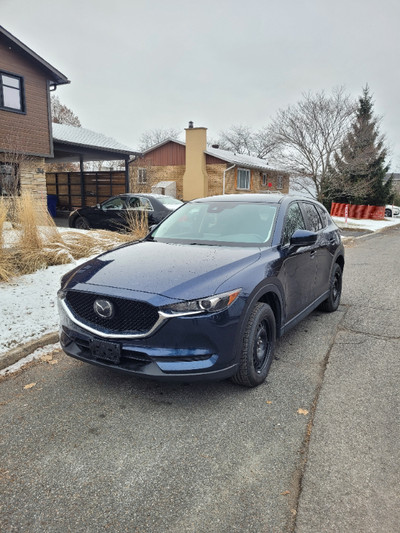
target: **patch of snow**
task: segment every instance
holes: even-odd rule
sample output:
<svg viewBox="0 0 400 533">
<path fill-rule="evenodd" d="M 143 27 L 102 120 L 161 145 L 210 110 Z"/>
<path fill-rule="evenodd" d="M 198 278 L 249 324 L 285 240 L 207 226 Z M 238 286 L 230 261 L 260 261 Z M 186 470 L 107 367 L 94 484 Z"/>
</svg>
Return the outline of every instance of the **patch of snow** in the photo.
<svg viewBox="0 0 400 533">
<path fill-rule="evenodd" d="M 390 219 L 386 218 L 383 220 L 359 219 L 354 219 L 348 218 L 347 224 L 344 217 L 335 217 L 331 217 L 337 225 L 341 228 L 356 229 L 360 229 L 372 231 L 377 231 L 384 228 L 400 224 L 400 219 Z"/>
<path fill-rule="evenodd" d="M 57 331 L 59 326 L 56 299 L 57 292 L 60 286 L 60 280 L 63 275 L 86 259 L 82 259 L 73 263 L 55 266 L 13 279 L 10 283 L 0 283 L 0 355 L 16 347 L 29 341 L 41 338 L 45 334 Z"/>
</svg>

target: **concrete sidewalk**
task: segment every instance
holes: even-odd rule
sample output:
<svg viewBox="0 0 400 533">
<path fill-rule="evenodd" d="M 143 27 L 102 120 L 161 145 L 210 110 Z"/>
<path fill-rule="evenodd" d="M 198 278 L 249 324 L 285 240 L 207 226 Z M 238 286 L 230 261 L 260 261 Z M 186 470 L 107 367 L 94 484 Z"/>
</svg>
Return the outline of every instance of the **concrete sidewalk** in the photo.
<svg viewBox="0 0 400 533">
<path fill-rule="evenodd" d="M 399 497 L 400 463 L 400 412 L 399 397 L 400 367 L 400 330 L 399 326 L 400 304 L 400 273 L 398 259 L 400 255 L 400 227 L 362 239 L 346 251 L 346 262 L 342 303 L 347 307 L 346 314 L 331 351 L 317 405 L 299 501 L 295 531 L 299 533 L 344 532 L 359 533 L 398 533 L 400 529 L 400 501 Z"/>
</svg>

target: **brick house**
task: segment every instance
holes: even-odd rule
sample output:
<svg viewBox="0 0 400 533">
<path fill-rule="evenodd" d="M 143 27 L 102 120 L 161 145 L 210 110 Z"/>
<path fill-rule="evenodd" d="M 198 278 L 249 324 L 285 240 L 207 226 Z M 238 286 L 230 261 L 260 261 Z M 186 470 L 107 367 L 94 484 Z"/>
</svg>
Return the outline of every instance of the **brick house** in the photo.
<svg viewBox="0 0 400 533">
<path fill-rule="evenodd" d="M 0 25 L 0 195 L 7 195 L 20 190 L 30 190 L 34 196 L 45 201 L 46 197 L 45 158 L 53 156 L 53 147 L 50 106 L 50 93 L 57 85 L 70 83 L 65 76 L 6 30 Z"/>
<path fill-rule="evenodd" d="M 221 194 L 277 191 L 284 193 L 289 193 L 289 174 L 279 170 L 271 168 L 265 160 L 250 156 L 238 154 L 215 147 L 207 147 L 207 128 L 201 127 L 194 127 L 190 122 L 186 132 L 186 143 L 177 140 L 169 139 L 148 149 L 131 163 L 131 190 L 140 190 L 144 192 L 159 191 L 168 193 L 168 184 L 172 185 L 171 190 L 176 190 L 176 196 L 186 201 L 194 198 Z"/>
</svg>

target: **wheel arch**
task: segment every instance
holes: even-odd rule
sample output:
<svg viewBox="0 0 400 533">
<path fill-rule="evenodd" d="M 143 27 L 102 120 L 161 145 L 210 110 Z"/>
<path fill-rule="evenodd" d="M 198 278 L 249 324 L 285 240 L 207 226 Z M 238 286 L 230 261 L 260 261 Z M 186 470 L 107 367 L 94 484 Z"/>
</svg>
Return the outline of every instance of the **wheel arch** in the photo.
<svg viewBox="0 0 400 533">
<path fill-rule="evenodd" d="M 283 295 L 283 289 L 280 285 L 279 281 L 277 279 L 277 284 L 272 283 L 264 284 L 259 284 L 252 292 L 247 299 L 245 307 L 243 311 L 241 329 L 242 330 L 250 315 L 254 306 L 258 303 L 265 303 L 270 306 L 275 316 L 276 328 L 276 336 L 277 338 L 281 336 L 282 325 L 284 322 L 284 307 L 282 293 Z M 243 335 L 243 331 L 241 331 L 239 335 Z"/>
<path fill-rule="evenodd" d="M 276 328 L 276 336 L 279 337 L 280 335 L 282 319 L 282 310 L 281 303 L 280 299 L 276 293 L 272 291 L 268 291 L 261 296 L 258 300 L 258 302 L 268 304 L 271 308 L 275 316 Z"/>
<path fill-rule="evenodd" d="M 342 272 L 344 268 L 344 263 L 345 263 L 343 255 L 339 255 L 336 259 L 337 260 L 335 262 L 340 265 Z"/>
</svg>

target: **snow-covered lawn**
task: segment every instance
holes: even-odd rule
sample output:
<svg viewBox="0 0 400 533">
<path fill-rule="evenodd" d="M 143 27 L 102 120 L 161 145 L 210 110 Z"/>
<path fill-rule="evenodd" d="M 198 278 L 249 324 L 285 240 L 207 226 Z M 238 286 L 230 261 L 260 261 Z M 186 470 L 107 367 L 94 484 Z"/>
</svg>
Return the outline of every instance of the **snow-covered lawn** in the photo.
<svg viewBox="0 0 400 533">
<path fill-rule="evenodd" d="M 340 228 L 357 229 L 372 231 L 374 232 L 385 228 L 391 226 L 400 224 L 400 218 L 386 218 L 383 220 L 356 219 L 350 219 L 349 217 L 346 224 L 345 218 L 339 217 L 332 217 L 335 222 Z"/>
<path fill-rule="evenodd" d="M 55 332 L 58 328 L 58 317 L 56 303 L 56 294 L 59 288 L 61 276 L 83 260 L 71 264 L 55 266 L 27 275 L 16 278 L 11 283 L 0 283 L 0 355 L 19 345 L 40 337 L 47 333 Z"/>
<path fill-rule="evenodd" d="M 59 288 L 61 276 L 88 258 L 73 260 L 71 255 L 71 263 L 55 266 L 29 274 L 13 278 L 10 283 L 0 282 L 0 356 L 12 349 L 29 341 L 41 338 L 45 334 L 58 331 L 58 316 L 56 302 L 56 295 Z M 116 235 L 110 232 L 89 232 L 96 240 L 95 255 L 113 244 L 121 244 Z M 3 236 L 6 246 L 12 245 L 15 240 L 15 232 L 10 229 L 3 232 Z M 58 228 L 60 232 L 73 238 L 79 238 L 79 233 L 89 233 L 84 230 L 72 230 L 65 228 Z"/>
<path fill-rule="evenodd" d="M 10 283 L 0 283 L 0 356 L 12 349 L 31 340 L 40 339 L 44 334 L 58 331 L 58 318 L 56 302 L 56 293 L 59 288 L 61 276 L 78 264 L 82 263 L 86 259 L 81 259 L 70 264 L 55 266 L 27 275 L 16 278 Z M 340 227 L 357 228 L 374 231 L 396 224 L 400 224 L 400 219 L 386 219 L 382 221 L 348 219 L 347 227 L 344 220 L 335 216 L 335 221 Z"/>
</svg>

